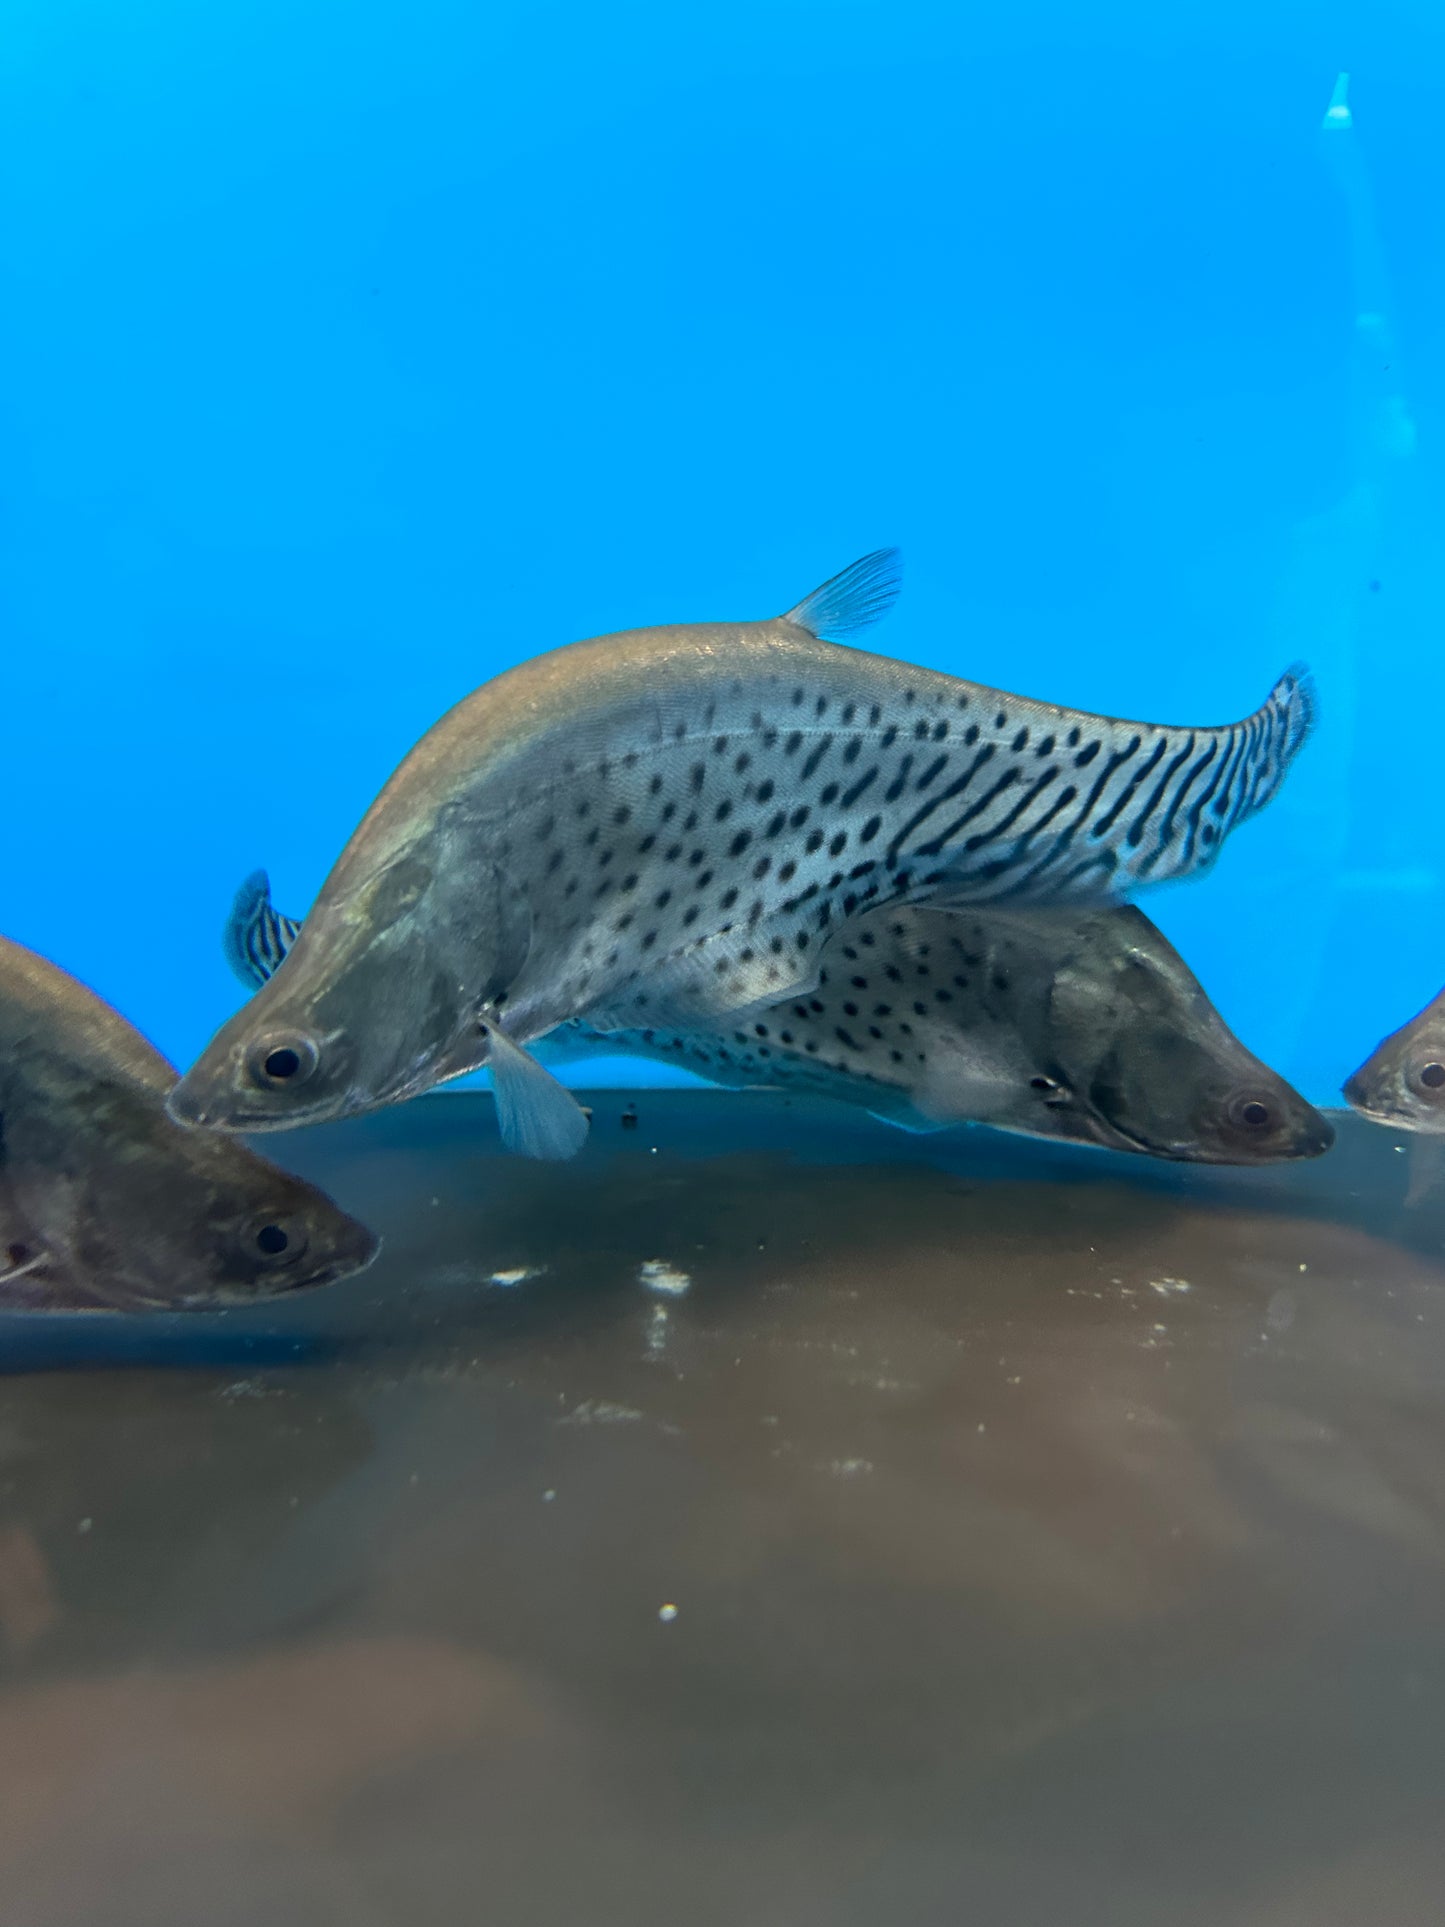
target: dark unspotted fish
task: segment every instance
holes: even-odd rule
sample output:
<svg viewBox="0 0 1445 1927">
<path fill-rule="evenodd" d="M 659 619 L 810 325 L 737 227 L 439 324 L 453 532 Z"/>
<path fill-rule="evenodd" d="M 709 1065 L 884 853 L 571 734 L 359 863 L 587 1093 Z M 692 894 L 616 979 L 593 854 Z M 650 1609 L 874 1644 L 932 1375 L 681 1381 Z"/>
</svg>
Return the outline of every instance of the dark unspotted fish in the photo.
<svg viewBox="0 0 1445 1927">
<path fill-rule="evenodd" d="M 1230 831 L 1270 799 L 1309 729 L 1311 700 L 1300 674 L 1287 674 L 1252 718 L 1222 728 L 1173 728 L 1087 716 L 836 645 L 879 615 L 896 593 L 896 556 L 869 556 L 779 619 L 640 630 L 585 641 L 537 658 L 481 687 L 434 727 L 405 759 L 343 851 L 283 967 L 215 1039 L 172 1095 L 173 1114 L 189 1123 L 235 1129 L 282 1128 L 395 1102 L 485 1063 L 492 1068 L 505 1140 L 530 1155 L 571 1156 L 586 1134 L 580 1107 L 520 1046 L 579 1015 L 598 1029 L 715 1029 L 816 986 L 821 943 L 834 922 L 886 902 L 1110 901 L 1141 885 L 1202 872 Z"/>
<path fill-rule="evenodd" d="M 0 1309 L 186 1309 L 245 1304 L 343 1277 L 370 1262 L 378 1240 L 313 1187 L 267 1163 L 234 1139 L 186 1130 L 168 1117 L 166 1102 L 176 1072 L 125 1020 L 77 981 L 32 952 L 0 938 Z"/>
<path fill-rule="evenodd" d="M 566 1044 L 575 1057 L 606 1049 L 659 1058 L 731 1087 L 783 1086 L 856 1103 L 907 1128 L 926 1129 L 966 1121 L 1180 1161 L 1255 1164 L 1322 1154 L 1334 1141 L 1326 1119 L 1234 1037 L 1181 957 L 1145 916 L 1131 905 L 1099 911 L 973 912 L 897 906 L 861 914 L 839 927 L 823 946 L 817 985 L 809 995 L 761 1010 L 743 1026 L 719 1034 L 656 1029 L 602 1034 L 578 1020 L 558 1027 L 543 1045 Z M 299 925 L 275 912 L 261 871 L 238 894 L 225 946 L 241 981 L 257 987 L 273 973 Z"/>
<path fill-rule="evenodd" d="M 1344 1085 L 1343 1094 L 1353 1109 L 1372 1120 L 1400 1129 L 1429 1134 L 1445 1134 L 1445 990 L 1405 1025 L 1385 1039 Z"/>
</svg>

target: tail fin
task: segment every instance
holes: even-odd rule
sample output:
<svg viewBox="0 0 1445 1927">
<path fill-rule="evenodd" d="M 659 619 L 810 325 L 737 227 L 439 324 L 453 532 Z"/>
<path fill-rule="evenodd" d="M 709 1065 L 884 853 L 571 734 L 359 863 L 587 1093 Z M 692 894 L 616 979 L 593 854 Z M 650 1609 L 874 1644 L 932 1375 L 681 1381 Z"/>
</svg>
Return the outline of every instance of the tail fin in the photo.
<svg viewBox="0 0 1445 1927">
<path fill-rule="evenodd" d="M 260 868 L 249 875 L 238 889 L 222 934 L 223 953 L 235 976 L 250 989 L 258 988 L 274 974 L 295 941 L 300 923 L 275 911 L 271 901 L 269 879 L 266 870 Z"/>
<path fill-rule="evenodd" d="M 1267 698 L 1267 705 L 1275 706 L 1283 711 L 1289 723 L 1285 752 L 1287 758 L 1294 757 L 1318 722 L 1319 708 L 1317 688 L 1311 670 L 1302 662 L 1295 662 L 1282 674 Z"/>
<path fill-rule="evenodd" d="M 1260 742 L 1248 804 L 1240 815 L 1253 814 L 1274 796 L 1292 763 L 1318 721 L 1318 700 L 1313 676 L 1304 663 L 1294 663 L 1280 676 L 1252 722 L 1262 722 L 1265 726 Z"/>
</svg>

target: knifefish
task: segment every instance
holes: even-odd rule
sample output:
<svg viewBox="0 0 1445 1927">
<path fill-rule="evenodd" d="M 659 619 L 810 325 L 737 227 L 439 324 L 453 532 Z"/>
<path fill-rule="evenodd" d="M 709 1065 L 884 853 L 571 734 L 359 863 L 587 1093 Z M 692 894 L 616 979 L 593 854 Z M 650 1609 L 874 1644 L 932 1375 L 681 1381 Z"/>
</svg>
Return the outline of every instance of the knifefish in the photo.
<svg viewBox="0 0 1445 1927">
<path fill-rule="evenodd" d="M 877 619 L 898 593 L 895 551 L 867 556 L 775 620 L 641 629 L 573 644 L 508 670 L 457 705 L 408 754 L 342 852 L 282 969 L 216 1036 L 169 1100 L 181 1122 L 237 1130 L 286 1128 L 401 1101 L 462 1072 L 491 1067 L 504 1140 L 529 1156 L 568 1157 L 580 1149 L 587 1123 L 575 1101 L 521 1046 L 576 1016 L 603 1030 L 719 1028 L 816 986 L 821 943 L 835 921 L 889 901 L 1098 903 L 1208 868 L 1231 830 L 1268 802 L 1307 735 L 1313 709 L 1304 672 L 1287 671 L 1251 718 L 1219 728 L 1166 727 L 1077 713 L 839 645 Z"/>
<path fill-rule="evenodd" d="M 368 1264 L 379 1246 L 376 1237 L 313 1187 L 271 1165 L 235 1139 L 185 1129 L 170 1118 L 164 1105 L 177 1073 L 130 1024 L 78 981 L 31 951 L 0 937 L 0 1309 L 177 1310 L 248 1304 L 343 1277 Z"/>
<path fill-rule="evenodd" d="M 1226 1164 L 1260 1164 L 1322 1154 L 1335 1140 L 1328 1121 L 1235 1038 L 1180 955 L 1134 905 L 1096 911 L 970 912 L 906 905 L 859 914 L 835 930 L 823 945 L 817 987 L 806 997 L 771 1006 L 733 1030 L 597 1032 L 580 1019 L 566 1022 L 540 1041 L 554 1061 L 614 1050 L 671 1063 L 729 1088 L 782 1087 L 854 1103 L 903 1128 L 925 1131 L 964 1121 L 1178 1161 Z M 256 988 L 275 972 L 301 925 L 273 908 L 265 872 L 257 871 L 240 888 L 226 929 L 225 949 L 241 982 Z"/>
<path fill-rule="evenodd" d="M 1342 1093 L 1352 1108 L 1369 1119 L 1399 1129 L 1430 1135 L 1445 1134 L 1445 990 L 1402 1027 L 1387 1037 L 1345 1083 Z"/>
</svg>

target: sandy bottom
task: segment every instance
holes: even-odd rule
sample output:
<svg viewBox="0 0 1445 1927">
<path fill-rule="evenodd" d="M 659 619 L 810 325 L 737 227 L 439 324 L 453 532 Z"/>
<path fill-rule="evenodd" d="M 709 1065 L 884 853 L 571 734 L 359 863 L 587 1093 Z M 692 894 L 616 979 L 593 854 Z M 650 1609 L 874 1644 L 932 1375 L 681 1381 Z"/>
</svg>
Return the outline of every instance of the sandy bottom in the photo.
<svg viewBox="0 0 1445 1927">
<path fill-rule="evenodd" d="M 1190 1172 L 968 1133 L 919 1141 L 804 1101 L 676 1092 L 598 1097 L 593 1142 L 575 1167 L 546 1170 L 503 1157 L 485 1096 L 438 1097 L 354 1126 L 267 1142 L 385 1233 L 384 1255 L 363 1278 L 267 1312 L 202 1320 L 0 1320 L 0 1922 L 11 1927 L 752 1927 L 1416 1927 L 1445 1910 L 1445 1185 L 1392 1135 L 1346 1119 L 1335 1155 L 1273 1173 Z"/>
</svg>

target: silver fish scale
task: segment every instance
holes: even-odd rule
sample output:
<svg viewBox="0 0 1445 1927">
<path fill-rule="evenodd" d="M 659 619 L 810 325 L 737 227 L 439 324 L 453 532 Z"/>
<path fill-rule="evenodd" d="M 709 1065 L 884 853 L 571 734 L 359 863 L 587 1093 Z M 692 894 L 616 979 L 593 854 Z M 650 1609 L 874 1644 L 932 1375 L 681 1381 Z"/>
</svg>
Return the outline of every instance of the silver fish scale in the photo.
<svg viewBox="0 0 1445 1927">
<path fill-rule="evenodd" d="M 528 900 L 539 972 L 525 971 L 506 1001 L 512 1016 L 589 1014 L 600 1028 L 632 1027 L 690 1013 L 745 1009 L 812 980 L 819 943 L 834 920 L 892 901 L 929 897 L 941 902 L 1105 901 L 1209 867 L 1228 833 L 1272 797 L 1311 720 L 1307 685 L 1288 673 L 1256 714 L 1232 726 L 1198 729 L 1129 723 L 1057 708 L 811 641 L 789 668 L 661 693 L 627 747 L 563 763 L 561 783 L 511 805 L 497 855 Z"/>
</svg>

